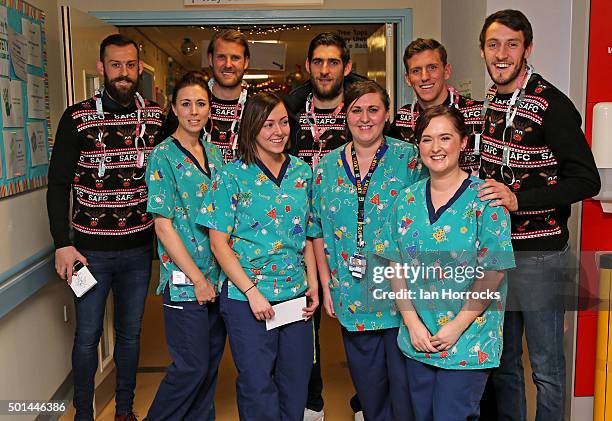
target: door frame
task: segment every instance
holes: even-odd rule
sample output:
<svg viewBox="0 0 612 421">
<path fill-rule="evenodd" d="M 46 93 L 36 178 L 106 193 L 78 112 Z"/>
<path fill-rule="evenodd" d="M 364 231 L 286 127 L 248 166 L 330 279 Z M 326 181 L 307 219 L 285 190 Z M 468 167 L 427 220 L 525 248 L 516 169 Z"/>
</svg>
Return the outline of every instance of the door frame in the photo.
<svg viewBox="0 0 612 421">
<path fill-rule="evenodd" d="M 413 22 L 412 9 L 296 9 L 274 10 L 210 10 L 206 9 L 166 11 L 91 11 L 89 14 L 112 25 L 119 26 L 170 26 L 193 25 L 217 25 L 222 22 L 226 25 L 325 24 L 375 23 L 379 24 L 394 23 L 396 31 L 395 54 L 396 58 L 395 79 L 395 103 L 398 108 L 409 102 L 411 98 L 411 92 L 407 87 L 402 76 L 405 72 L 402 60 L 404 49 L 412 39 L 413 31 Z"/>
</svg>

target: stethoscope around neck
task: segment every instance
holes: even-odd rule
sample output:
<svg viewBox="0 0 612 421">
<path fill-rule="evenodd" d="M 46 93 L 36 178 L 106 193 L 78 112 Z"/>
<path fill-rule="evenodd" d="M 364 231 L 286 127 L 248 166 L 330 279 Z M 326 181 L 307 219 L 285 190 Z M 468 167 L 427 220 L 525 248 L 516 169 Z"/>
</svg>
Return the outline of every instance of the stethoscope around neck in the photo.
<svg viewBox="0 0 612 421">
<path fill-rule="evenodd" d="M 140 169 L 144 167 L 145 153 L 146 144 L 143 137 L 146 130 L 146 123 L 142 118 L 142 113 L 145 106 L 145 102 L 142 96 L 136 91 L 135 96 L 137 108 L 137 114 L 136 133 L 134 141 L 134 147 L 136 150 L 136 167 Z M 103 137 L 103 131 L 104 123 L 98 127 L 97 141 L 99 145 L 101 145 L 103 152 L 102 158 L 99 162 L 97 170 L 97 174 L 99 178 L 105 177 L 106 167 L 107 152 Z M 100 116 L 102 121 L 104 121 L 104 113 L 102 99 L 104 88 L 102 87 L 95 92 L 96 110 L 97 114 Z M 132 175 L 132 179 L 138 180 L 144 177 L 144 171 L 140 176 Z M 142 146 L 139 145 L 142 141 Z"/>
</svg>

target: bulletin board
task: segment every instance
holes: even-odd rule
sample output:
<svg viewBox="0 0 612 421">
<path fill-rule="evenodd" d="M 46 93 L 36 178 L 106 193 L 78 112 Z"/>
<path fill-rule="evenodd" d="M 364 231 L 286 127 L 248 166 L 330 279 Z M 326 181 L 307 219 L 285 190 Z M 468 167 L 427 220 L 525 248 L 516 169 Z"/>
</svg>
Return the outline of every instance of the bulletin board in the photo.
<svg viewBox="0 0 612 421">
<path fill-rule="evenodd" d="M 0 192 L 1 198 L 42 187 L 47 184 L 47 174 L 49 163 L 49 132 L 50 122 L 45 27 L 45 17 L 44 12 L 20 0 L 0 0 Z"/>
</svg>

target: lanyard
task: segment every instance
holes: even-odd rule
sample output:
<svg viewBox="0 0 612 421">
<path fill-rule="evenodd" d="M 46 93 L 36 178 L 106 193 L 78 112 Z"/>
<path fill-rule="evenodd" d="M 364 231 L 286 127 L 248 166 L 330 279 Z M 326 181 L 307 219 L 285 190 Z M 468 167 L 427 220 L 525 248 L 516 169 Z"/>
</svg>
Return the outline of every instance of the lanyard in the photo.
<svg viewBox="0 0 612 421">
<path fill-rule="evenodd" d="M 527 72 L 521 85 L 515 89 L 505 112 L 506 118 L 505 117 L 506 122 L 504 132 L 509 128 L 513 127 L 513 121 L 516 116 L 518 109 L 524 98 L 526 88 L 533 74 L 534 70 L 533 66 L 527 63 Z M 474 155 L 480 155 L 480 150 L 481 136 L 484 132 L 487 115 L 489 110 L 490 100 L 489 98 L 493 98 L 497 93 L 497 87 L 493 84 L 486 93 L 481 114 L 482 118 L 482 124 L 480 133 L 474 133 L 475 140 Z M 504 150 L 502 159 L 504 167 L 509 165 L 509 148 L 506 144 L 504 136 L 502 140 L 504 143 Z"/>
<path fill-rule="evenodd" d="M 306 102 L 305 109 L 307 116 L 307 120 L 309 124 L 312 137 L 314 143 L 319 145 L 319 149 L 317 153 L 313 158 L 313 167 L 315 167 L 321 158 L 324 142 L 320 142 L 321 135 L 325 132 L 325 128 L 320 128 L 317 121 L 315 111 L 314 103 L 313 99 L 313 95 L 314 94 L 310 93 L 307 98 Z M 330 115 L 335 118 L 340 113 L 344 106 L 344 102 L 340 102 L 336 108 Z"/>
<path fill-rule="evenodd" d="M 134 144 L 137 153 L 136 166 L 138 168 L 143 168 L 144 164 L 145 155 L 144 153 L 146 146 L 143 136 L 144 136 L 146 129 L 146 122 L 142 118 L 142 112 L 145 107 L 145 102 L 142 96 L 137 91 L 135 95 L 137 110 L 137 119 Z M 98 127 L 98 135 L 97 139 L 103 150 L 103 156 L 99 163 L 97 171 L 99 177 L 103 177 L 106 170 L 106 161 L 107 155 L 106 146 L 103 140 L 104 124 Z M 96 109 L 97 114 L 104 120 L 104 113 L 103 109 L 102 98 L 104 87 L 100 87 L 95 93 Z M 144 173 L 139 177 L 132 176 L 132 178 L 137 180 L 143 177 Z M 138 145 L 142 142 L 142 148 Z"/>
<path fill-rule="evenodd" d="M 450 97 L 449 105 L 459 109 L 459 95 L 454 87 L 449 86 L 447 87 L 449 94 L 449 99 Z M 416 122 L 414 116 L 415 108 L 418 100 L 414 100 L 410 107 L 410 116 L 409 114 L 410 122 L 411 131 L 415 131 Z M 415 98 L 419 98 L 418 97 L 415 90 Z"/>
<path fill-rule="evenodd" d="M 371 178 L 388 146 L 383 139 L 372 160 L 368 172 L 362 180 L 358 161 L 353 142 L 351 152 L 352 163 L 356 182 L 358 201 L 357 226 L 357 247 L 361 249 L 366 246 L 363 236 L 363 227 L 365 219 L 365 201 Z"/>
<path fill-rule="evenodd" d="M 244 108 L 247 98 L 248 91 L 246 85 L 242 85 L 242 89 L 233 113 L 233 119 L 232 123 L 230 127 L 230 142 L 232 150 L 237 150 L 238 141 L 237 126 L 241 119 Z M 215 82 L 214 78 L 210 78 L 208 82 L 208 86 L 211 93 L 213 89 Z M 206 137 L 207 142 L 211 142 L 211 135 L 209 132 Z"/>
</svg>

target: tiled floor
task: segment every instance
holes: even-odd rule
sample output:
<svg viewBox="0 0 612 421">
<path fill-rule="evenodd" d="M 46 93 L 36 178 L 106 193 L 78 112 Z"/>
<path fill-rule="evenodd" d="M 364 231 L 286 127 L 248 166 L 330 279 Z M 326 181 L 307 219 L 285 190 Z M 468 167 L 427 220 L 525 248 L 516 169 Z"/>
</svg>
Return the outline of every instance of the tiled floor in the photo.
<svg viewBox="0 0 612 421">
<path fill-rule="evenodd" d="M 144 319 L 141 346 L 140 369 L 138 376 L 134 409 L 141 419 L 145 416 L 156 392 L 159 383 L 164 376 L 163 369 L 170 361 L 165 342 L 163 324 L 161 298 L 154 296 L 148 296 Z M 337 321 L 323 316 L 321 332 L 322 353 L 321 360 L 324 383 L 324 393 L 326 420 L 335 421 L 348 421 L 354 418 L 348 402 L 354 391 L 346 363 L 343 346 Z M 221 364 L 215 401 L 218 421 L 238 421 L 234 381 L 236 374 L 228 345 Z M 96 419 L 102 421 L 114 421 L 114 399 L 102 410 Z M 60 420 L 65 421 L 72 420 L 75 414 L 72 407 Z"/>
</svg>

